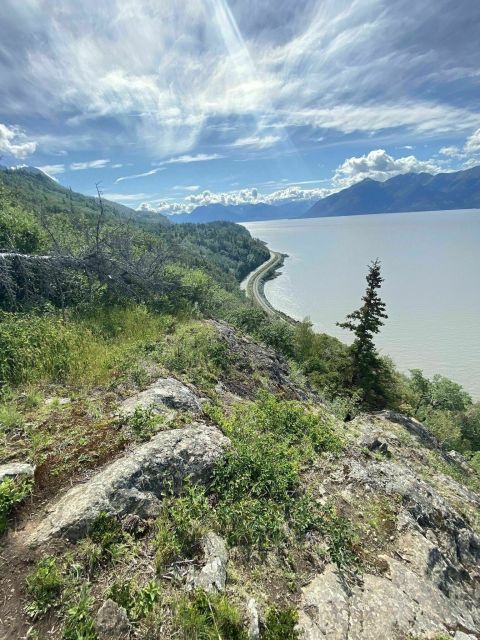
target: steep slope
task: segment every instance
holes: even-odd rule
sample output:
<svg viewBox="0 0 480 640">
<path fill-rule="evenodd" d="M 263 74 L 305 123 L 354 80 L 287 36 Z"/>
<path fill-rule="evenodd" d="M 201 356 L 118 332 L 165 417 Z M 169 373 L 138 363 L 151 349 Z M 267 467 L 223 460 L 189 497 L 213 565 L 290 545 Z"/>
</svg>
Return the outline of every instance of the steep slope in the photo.
<svg viewBox="0 0 480 640">
<path fill-rule="evenodd" d="M 26 209 L 34 210 L 45 215 L 59 214 L 64 211 L 70 211 L 73 206 L 79 215 L 94 215 L 98 210 L 98 203 L 96 198 L 74 192 L 64 187 L 41 171 L 33 167 L 24 167 L 16 169 L 9 169 L 0 167 L 0 187 L 4 188 L 11 197 L 15 199 L 15 203 L 22 206 Z M 125 218 L 134 218 L 138 215 L 134 210 L 121 204 L 104 200 L 105 209 L 108 214 L 115 214 Z M 168 219 L 160 215 L 155 221 L 162 224 L 168 224 Z"/>
<path fill-rule="evenodd" d="M 89 640 L 109 638 L 188 638 L 326 640 L 475 640 L 480 637 L 479 563 L 480 557 L 478 475 L 460 456 L 445 452 L 421 423 L 395 412 L 364 414 L 345 424 L 332 416 L 309 388 L 298 381 L 284 358 L 216 321 L 196 328 L 209 331 L 211 353 L 228 352 L 229 364 L 191 382 L 191 372 L 172 372 L 178 379 L 164 376 L 172 362 L 165 358 L 159 378 L 159 344 L 145 355 L 142 379 L 135 388 L 112 387 L 101 414 L 89 418 L 117 433 L 117 448 L 99 462 L 91 461 L 88 473 L 64 476 L 64 484 L 50 497 L 41 486 L 52 471 L 41 461 L 35 476 L 38 487 L 31 504 L 18 513 L 17 526 L 5 540 L 0 576 L 3 596 L 0 635 L 3 640 L 22 638 L 27 631 L 55 639 L 76 637 L 71 630 Z M 78 400 L 72 397 L 62 409 L 48 408 L 50 422 L 62 411 L 78 416 Z M 140 431 L 140 416 L 150 415 L 150 431 Z"/>
<path fill-rule="evenodd" d="M 400 175 L 383 182 L 368 179 L 318 201 L 303 217 L 310 218 L 328 216 L 339 216 L 396 212 L 421 211 L 480 208 L 480 165 L 469 170 L 433 175 L 425 173 Z"/>
</svg>

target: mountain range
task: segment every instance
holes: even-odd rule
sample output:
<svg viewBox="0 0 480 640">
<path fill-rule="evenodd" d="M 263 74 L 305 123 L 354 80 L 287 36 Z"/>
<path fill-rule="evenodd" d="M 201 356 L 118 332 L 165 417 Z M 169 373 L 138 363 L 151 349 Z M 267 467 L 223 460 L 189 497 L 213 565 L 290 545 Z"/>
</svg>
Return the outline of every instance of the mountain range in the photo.
<svg viewBox="0 0 480 640">
<path fill-rule="evenodd" d="M 219 220 L 239 222 L 288 218 L 306 218 L 399 212 L 480 208 L 480 165 L 466 170 L 433 175 L 426 173 L 411 173 L 393 177 L 383 182 L 367 179 L 326 197 L 316 202 L 308 200 L 292 201 L 278 205 L 263 203 L 227 206 L 217 203 L 198 207 L 190 214 L 168 216 L 174 222 L 204 223 Z"/>
</svg>

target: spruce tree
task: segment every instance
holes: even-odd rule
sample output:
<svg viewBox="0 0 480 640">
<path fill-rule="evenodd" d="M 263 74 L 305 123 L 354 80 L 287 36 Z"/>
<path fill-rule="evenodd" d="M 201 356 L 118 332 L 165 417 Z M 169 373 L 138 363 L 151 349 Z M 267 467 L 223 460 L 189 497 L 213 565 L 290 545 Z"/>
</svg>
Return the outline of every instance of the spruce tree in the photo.
<svg viewBox="0 0 480 640">
<path fill-rule="evenodd" d="M 366 404 L 371 407 L 378 407 L 385 404 L 387 394 L 385 384 L 390 377 L 389 373 L 376 349 L 373 339 L 374 335 L 379 333 L 380 329 L 384 324 L 383 320 L 389 318 L 385 312 L 386 306 L 379 296 L 378 291 L 383 281 L 380 261 L 377 259 L 369 265 L 369 271 L 366 278 L 367 282 L 366 292 L 362 299 L 363 305 L 358 309 L 347 315 L 345 322 L 336 324 L 340 327 L 352 331 L 356 337 L 350 348 L 352 360 L 352 385 L 362 391 L 363 399 Z"/>
</svg>

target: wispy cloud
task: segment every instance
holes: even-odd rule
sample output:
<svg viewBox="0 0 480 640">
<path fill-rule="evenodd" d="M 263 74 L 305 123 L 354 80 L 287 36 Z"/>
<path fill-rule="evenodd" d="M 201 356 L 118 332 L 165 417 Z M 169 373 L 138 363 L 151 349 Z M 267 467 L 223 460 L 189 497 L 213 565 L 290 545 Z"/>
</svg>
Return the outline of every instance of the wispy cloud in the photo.
<svg viewBox="0 0 480 640">
<path fill-rule="evenodd" d="M 99 169 L 107 167 L 110 161 L 109 159 L 98 159 L 96 160 L 87 161 L 83 162 L 79 162 L 70 164 L 70 170 L 77 171 L 91 169 Z"/>
<path fill-rule="evenodd" d="M 188 164 L 198 162 L 205 162 L 220 159 L 225 157 L 220 154 L 216 153 L 212 154 L 200 153 L 195 155 L 184 155 L 176 157 L 170 158 L 160 163 L 155 163 L 161 166 L 171 164 Z"/>
<path fill-rule="evenodd" d="M 263 136 L 259 135 L 251 135 L 253 136 L 248 136 L 237 139 L 233 144 L 234 147 L 249 147 L 259 149 L 263 149 L 268 148 L 273 146 L 281 140 L 281 136 L 271 135 L 267 135 Z"/>
<path fill-rule="evenodd" d="M 115 180 L 115 184 L 122 182 L 122 181 L 131 180 L 154 175 L 159 172 L 164 170 L 163 166 L 153 169 L 143 173 L 138 174 L 134 174 L 120 177 Z"/>
<path fill-rule="evenodd" d="M 36 167 L 50 177 L 60 174 L 64 173 L 65 171 L 65 165 L 63 164 L 53 164 L 49 165 L 44 165 Z"/>
</svg>

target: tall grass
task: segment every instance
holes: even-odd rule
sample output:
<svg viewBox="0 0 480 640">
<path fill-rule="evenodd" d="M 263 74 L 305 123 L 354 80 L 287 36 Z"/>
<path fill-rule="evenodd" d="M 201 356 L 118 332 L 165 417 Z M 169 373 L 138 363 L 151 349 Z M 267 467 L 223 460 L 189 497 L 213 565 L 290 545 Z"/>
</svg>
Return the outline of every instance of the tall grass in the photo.
<svg viewBox="0 0 480 640">
<path fill-rule="evenodd" d="M 0 314 L 0 384 L 13 386 L 29 383 L 68 383 L 77 386 L 88 386 L 107 383 L 111 379 L 117 365 L 133 352 L 156 340 L 167 331 L 172 321 L 170 317 L 153 313 L 140 305 L 130 307 L 90 310 L 88 314 L 72 316 L 65 321 L 56 315 L 16 314 Z"/>
</svg>

